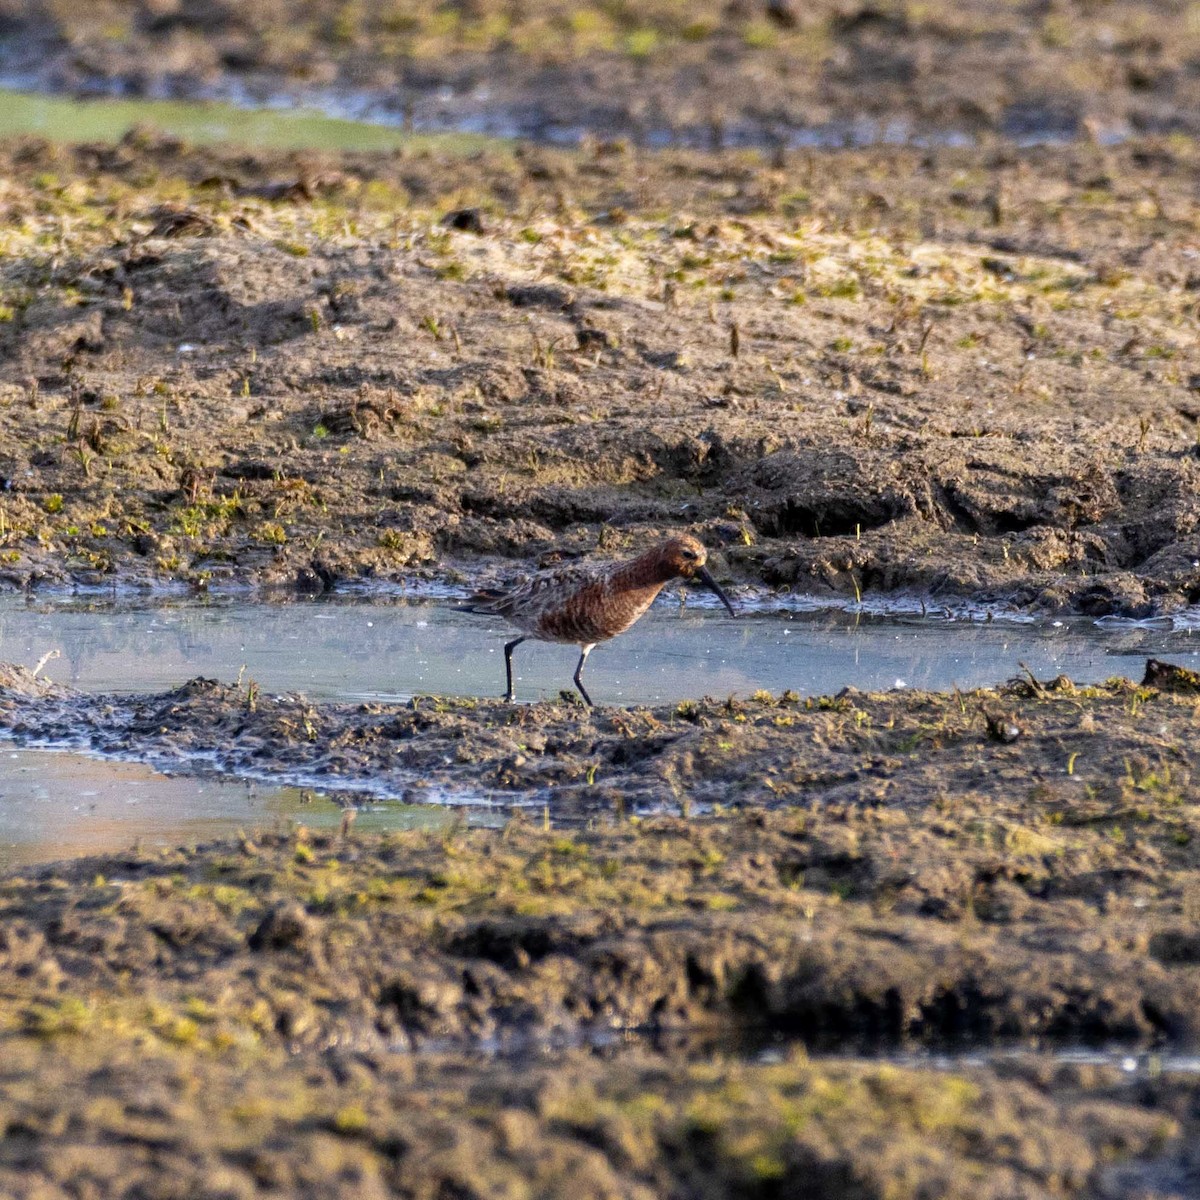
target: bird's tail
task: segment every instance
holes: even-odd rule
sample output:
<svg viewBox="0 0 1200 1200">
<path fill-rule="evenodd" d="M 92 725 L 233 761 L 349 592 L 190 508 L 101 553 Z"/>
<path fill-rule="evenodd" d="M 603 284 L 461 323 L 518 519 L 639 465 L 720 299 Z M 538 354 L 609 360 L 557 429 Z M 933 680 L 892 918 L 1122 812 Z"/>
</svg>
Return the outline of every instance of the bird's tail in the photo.
<svg viewBox="0 0 1200 1200">
<path fill-rule="evenodd" d="M 501 598 L 502 592 L 483 590 L 473 594 L 467 603 L 455 606 L 452 611 L 485 615 L 496 615 L 495 604 Z"/>
</svg>

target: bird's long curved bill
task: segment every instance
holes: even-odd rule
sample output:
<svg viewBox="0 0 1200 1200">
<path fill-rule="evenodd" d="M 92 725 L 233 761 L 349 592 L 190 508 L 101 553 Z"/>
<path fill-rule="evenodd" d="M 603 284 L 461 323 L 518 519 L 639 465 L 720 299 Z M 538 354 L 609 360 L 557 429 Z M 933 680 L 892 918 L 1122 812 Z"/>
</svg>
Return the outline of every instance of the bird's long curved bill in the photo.
<svg viewBox="0 0 1200 1200">
<path fill-rule="evenodd" d="M 696 573 L 699 578 L 717 595 L 731 616 L 737 616 L 737 612 L 727 595 L 705 567 L 699 567 Z"/>
</svg>

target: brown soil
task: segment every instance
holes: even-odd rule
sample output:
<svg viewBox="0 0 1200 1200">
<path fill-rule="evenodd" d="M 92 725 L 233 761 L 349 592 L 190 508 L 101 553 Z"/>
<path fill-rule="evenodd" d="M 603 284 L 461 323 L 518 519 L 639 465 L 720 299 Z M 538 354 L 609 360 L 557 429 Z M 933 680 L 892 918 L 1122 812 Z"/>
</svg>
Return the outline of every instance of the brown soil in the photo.
<svg viewBox="0 0 1200 1200">
<path fill-rule="evenodd" d="M 190 1033 L 164 1045 L 123 1043 L 117 1051 L 62 1029 L 37 1040 L 8 1041 L 0 1068 L 0 1108 L 9 1132 L 0 1144 L 0 1188 L 12 1197 L 157 1196 L 169 1200 L 223 1200 L 275 1195 L 324 1198 L 577 1197 L 581 1200 L 692 1198 L 699 1200 L 773 1200 L 803 1195 L 818 1200 L 918 1200 L 1185 1197 L 1196 1182 L 1194 1129 L 1186 1086 L 1161 1078 L 1130 1086 L 1115 1069 L 1060 1066 L 1036 1059 L 994 1071 L 976 1066 L 957 1073 L 786 1056 L 777 1065 L 699 1064 L 633 1052 L 613 1061 L 582 1053 L 539 1056 L 519 1065 L 444 1054 L 417 1058 L 338 1049 L 299 1060 L 259 1046 L 214 1052 L 191 1048 Z"/>
<path fill-rule="evenodd" d="M 0 145 L 0 583 L 305 587 L 419 578 L 446 582 L 586 553 L 622 554 L 685 524 L 707 541 L 720 576 L 742 586 L 885 598 L 899 592 L 1101 614 L 1173 611 L 1200 598 L 1194 145 L 1177 138 L 1060 147 L 647 154 L 628 145 L 665 128 L 718 140 L 871 114 L 987 131 L 1032 121 L 1188 127 L 1196 36 L 1184 6 L 874 8 L 708 5 L 585 6 L 424 7 L 110 3 L 0 6 L 6 29 L 60 81 L 220 90 L 232 82 L 406 88 L 418 117 L 428 86 L 484 84 L 529 126 L 603 122 L 607 135 L 574 152 L 496 146 L 467 153 L 418 143 L 395 156 L 278 155 L 194 148 L 139 130 L 118 146 Z M 310 705 L 198 680 L 164 696 L 87 698 L 3 669 L 0 726 L 21 741 L 56 740 L 186 768 L 218 746 L 227 769 L 425 789 L 452 787 L 547 805 L 496 829 L 378 836 L 248 832 L 236 842 L 47 866 L 0 880 L 0 1193 L 21 1197 L 791 1197 L 1184 1197 L 1198 1191 L 1195 1081 L 1029 1058 L 948 1069 L 806 1058 L 796 1044 L 900 1047 L 1119 1039 L 1143 1047 L 1195 1044 L 1200 970 L 1195 676 L 1152 665 L 1142 685 L 1023 681 L 981 693 L 771 697 L 635 711 L 424 700 L 405 706 Z M 634 1026 L 645 1038 L 600 1046 L 598 1034 Z"/>
<path fill-rule="evenodd" d="M 1196 153 L 1189 143 L 1131 143 L 1116 149 L 816 152 L 776 166 L 756 153 L 645 155 L 607 144 L 588 152 L 411 150 L 394 156 L 278 156 L 195 149 L 140 133 L 115 148 L 11 144 L 3 149 L 8 253 L 0 263 L 0 575 L 9 586 L 49 582 L 218 584 L 230 580 L 321 588 L 352 579 L 457 578 L 501 557 L 532 563 L 583 552 L 619 553 L 687 524 L 710 544 L 726 577 L 847 598 L 906 590 L 1104 614 L 1170 610 L 1200 597 L 1193 192 Z"/>
</svg>

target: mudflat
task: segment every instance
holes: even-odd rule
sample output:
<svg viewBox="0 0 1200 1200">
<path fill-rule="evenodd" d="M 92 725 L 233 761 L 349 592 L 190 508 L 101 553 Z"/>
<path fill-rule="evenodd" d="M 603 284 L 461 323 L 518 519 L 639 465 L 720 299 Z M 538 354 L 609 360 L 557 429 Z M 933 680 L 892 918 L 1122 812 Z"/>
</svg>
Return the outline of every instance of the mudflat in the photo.
<svg viewBox="0 0 1200 1200">
<path fill-rule="evenodd" d="M 1195 145 L 1186 137 L 1191 29 L 1183 9 L 905 10 L 694 5 L 676 30 L 667 6 L 498 9 L 485 3 L 392 17 L 419 122 L 418 78 L 450 86 L 468 116 L 481 87 L 525 89 L 525 124 L 547 135 L 576 118 L 604 130 L 577 147 L 416 139 L 391 155 L 200 148 L 143 128 L 114 145 L 0 144 L 0 584 L 13 588 L 322 590 L 416 579 L 457 586 L 588 555 L 617 557 L 684 527 L 705 540 L 716 575 L 745 598 L 787 589 L 842 601 L 899 596 L 1125 618 L 1176 613 L 1200 598 Z M 1197 1034 L 1196 676 L 1152 663 L 1143 678 L 1089 687 L 1027 675 L 972 693 L 760 694 L 641 710 L 422 698 L 405 705 L 319 704 L 200 679 L 152 696 L 85 695 L 0 669 L 0 730 L 19 741 L 51 740 L 188 770 L 220 748 L 222 769 L 346 782 L 409 779 L 413 799 L 460 788 L 514 805 L 505 826 L 377 835 L 248 829 L 231 841 L 28 868 L 0 879 L 0 1191 L 19 1197 L 481 1196 L 1169 1197 L 1197 1193 L 1196 1081 L 1188 1069 Z M 109 5 L 0 10 L 44 76 L 73 86 L 202 94 L 239 87 L 396 89 L 382 7 Z M 975 135 L 973 143 L 802 150 L 799 133 L 860 114 Z M 1023 122 L 1094 136 L 1056 147 L 1001 139 Z M 534 52 L 558 19 L 577 39 L 554 62 Z M 1133 1065 L 1066 1054 L 1095 1043 L 1119 1045 Z M 646 150 L 670 138 L 713 148 Z"/>
<path fill-rule="evenodd" d="M 1086 130 L 1110 137 L 1136 132 L 1197 133 L 1199 28 L 1187 4 L 1112 0 L 1102 3 L 1016 5 L 977 0 L 923 4 L 853 0 L 639 0 L 638 4 L 601 0 L 464 0 L 438 5 L 379 0 L 331 4 L 307 0 L 214 0 L 199 6 L 178 0 L 110 0 L 86 6 L 2 0 L 0 53 L 9 74 L 63 91 L 133 95 L 318 97 L 425 125 L 469 125 L 572 140 L 590 129 L 658 144 L 679 140 L 709 148 L 749 140 L 945 137 L 995 133 L 1016 137 L 1072 137 Z"/>
<path fill-rule="evenodd" d="M 430 787 L 466 787 L 545 807 L 515 811 L 502 828 L 380 834 L 249 831 L 233 842 L 111 856 L 27 870 L 0 881 L 0 1033 L 6 1044 L 0 1101 L 7 1126 L 0 1175 L 14 1195 L 135 1194 L 248 1196 L 273 1186 L 296 1194 L 515 1195 L 716 1195 L 922 1196 L 1188 1196 L 1195 1179 L 1195 1086 L 1189 1074 L 1155 1069 L 1156 1050 L 1195 1044 L 1198 947 L 1195 776 L 1198 676 L 1152 663 L 1143 682 L 1090 687 L 1023 677 L 1000 689 L 952 695 L 902 692 L 803 700 L 791 694 L 645 711 L 426 699 L 405 706 L 318 705 L 198 680 L 170 694 L 86 696 L 4 668 L 0 723 L 15 738 L 53 738 L 178 766 L 221 745 L 226 769 L 358 779 L 399 771 Z M 1109 1044 L 1150 1057 L 1133 1075 L 1115 1061 L 1057 1058 L 1055 1048 Z M 917 1050 L 970 1056 L 922 1062 Z"/>
</svg>

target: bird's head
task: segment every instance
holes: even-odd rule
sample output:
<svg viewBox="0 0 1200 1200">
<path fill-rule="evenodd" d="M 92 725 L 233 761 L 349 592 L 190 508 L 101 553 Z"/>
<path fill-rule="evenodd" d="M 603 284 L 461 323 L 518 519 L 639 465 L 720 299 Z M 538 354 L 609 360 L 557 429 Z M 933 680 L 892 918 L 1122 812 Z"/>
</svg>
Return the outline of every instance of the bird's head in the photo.
<svg viewBox="0 0 1200 1200">
<path fill-rule="evenodd" d="M 659 555 L 664 567 L 669 568 L 672 575 L 689 579 L 695 577 L 706 564 L 707 554 L 705 547 L 696 539 L 690 536 L 685 535 L 667 540 L 659 547 Z"/>
<path fill-rule="evenodd" d="M 681 577 L 685 579 L 699 579 L 717 595 L 731 615 L 737 615 L 730 601 L 706 567 L 707 553 L 702 543 L 687 534 L 666 540 L 658 549 L 658 557 L 664 573 L 671 577 Z"/>
</svg>

